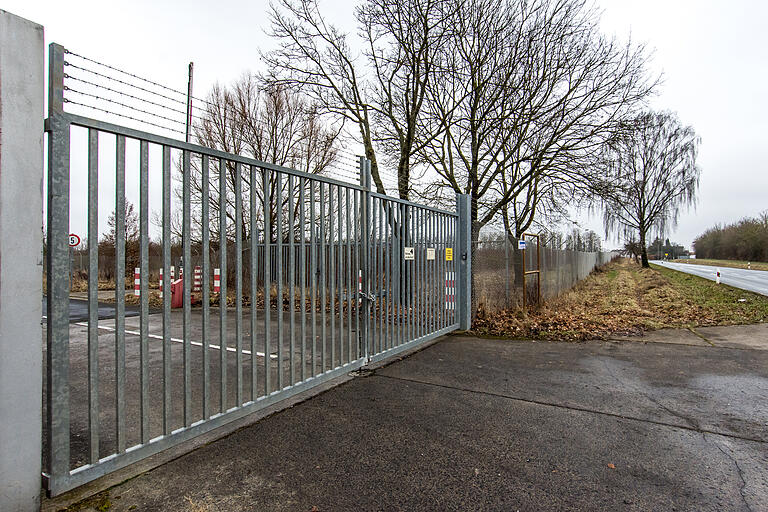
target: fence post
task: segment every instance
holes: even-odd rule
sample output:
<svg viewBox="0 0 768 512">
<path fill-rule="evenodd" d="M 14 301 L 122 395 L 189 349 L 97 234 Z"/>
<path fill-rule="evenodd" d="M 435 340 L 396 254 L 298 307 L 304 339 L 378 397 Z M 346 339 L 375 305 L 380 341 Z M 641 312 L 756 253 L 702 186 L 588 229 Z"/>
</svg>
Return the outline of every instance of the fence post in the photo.
<svg viewBox="0 0 768 512">
<path fill-rule="evenodd" d="M 458 270 L 456 282 L 456 296 L 458 304 L 458 321 L 460 330 L 470 330 L 472 321 L 471 314 L 471 226 L 470 197 L 465 194 L 456 194 L 456 206 L 458 214 L 458 229 L 456 237 L 457 255 L 459 259 Z"/>
<path fill-rule="evenodd" d="M 0 510 L 38 511 L 40 504 L 42 413 L 42 334 L 40 326 L 42 314 L 42 245 L 43 115 L 43 51 L 43 27 L 4 11 L 0 10 L 0 172 Z M 70 269 L 65 250 L 65 272 Z"/>
</svg>

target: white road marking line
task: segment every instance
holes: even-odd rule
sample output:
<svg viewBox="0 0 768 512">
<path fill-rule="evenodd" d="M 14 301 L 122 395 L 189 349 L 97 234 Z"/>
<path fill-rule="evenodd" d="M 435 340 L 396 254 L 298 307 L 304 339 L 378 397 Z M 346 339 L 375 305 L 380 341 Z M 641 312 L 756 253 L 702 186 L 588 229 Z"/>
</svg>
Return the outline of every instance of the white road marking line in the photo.
<svg viewBox="0 0 768 512">
<path fill-rule="evenodd" d="M 128 334 L 140 336 L 141 332 L 126 329 L 124 332 Z M 97 328 L 114 332 L 116 329 L 106 326 L 99 325 Z M 164 339 L 162 336 L 153 334 L 146 335 L 150 338 L 162 340 Z M 190 341 L 190 344 L 196 346 L 203 347 L 202 342 Z M 88 322 L 78 322 L 73 325 L 88 327 Z M 170 338 L 171 341 L 179 343 L 184 343 L 184 339 Z M 208 346 L 211 348 L 219 350 L 221 349 L 220 345 L 210 344 Z M 230 352 L 237 352 L 237 349 L 233 347 L 226 347 L 226 350 Z M 244 349 L 241 352 L 246 355 L 252 355 L 251 351 Z M 265 357 L 264 352 L 256 352 L 256 357 Z M 273 354 L 269 354 L 271 359 L 277 359 L 277 355 Z"/>
</svg>

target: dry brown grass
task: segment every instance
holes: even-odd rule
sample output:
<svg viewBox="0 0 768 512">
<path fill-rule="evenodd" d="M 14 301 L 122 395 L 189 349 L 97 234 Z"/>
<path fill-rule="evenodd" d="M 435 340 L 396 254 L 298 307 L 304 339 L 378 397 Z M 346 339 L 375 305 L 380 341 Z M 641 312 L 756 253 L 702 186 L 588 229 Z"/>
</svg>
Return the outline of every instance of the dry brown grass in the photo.
<svg viewBox="0 0 768 512">
<path fill-rule="evenodd" d="M 669 327 L 684 327 L 761 322 L 768 320 L 768 298 L 667 269 L 644 269 L 630 260 L 620 259 L 595 272 L 571 290 L 524 315 L 520 310 L 507 310 L 497 313 L 478 312 L 478 318 L 473 329 L 476 334 L 504 337 L 561 340 L 601 339 L 614 335 L 638 334 L 643 331 Z"/>
</svg>

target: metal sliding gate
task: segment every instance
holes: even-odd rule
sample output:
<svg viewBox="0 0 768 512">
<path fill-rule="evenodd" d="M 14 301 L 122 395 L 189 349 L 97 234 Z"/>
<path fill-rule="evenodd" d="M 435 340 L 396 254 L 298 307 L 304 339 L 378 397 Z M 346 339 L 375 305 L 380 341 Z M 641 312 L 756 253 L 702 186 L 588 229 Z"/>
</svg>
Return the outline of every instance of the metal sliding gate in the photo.
<svg viewBox="0 0 768 512">
<path fill-rule="evenodd" d="M 469 278 L 469 210 L 466 196 L 457 196 L 460 214 L 371 193 L 369 161 L 360 158 L 361 184 L 349 184 L 66 112 L 65 61 L 69 52 L 54 43 L 50 47 L 47 203 L 45 405 L 43 475 L 49 495 L 56 495 L 360 367 L 459 328 L 468 328 Z M 126 317 L 126 294 L 120 285 L 114 293 L 114 319 L 99 319 L 99 236 L 106 228 L 99 224 L 100 190 L 109 187 L 114 209 L 114 274 L 120 283 L 126 270 L 126 181 L 138 182 L 138 245 L 140 269 L 138 315 Z M 70 323 L 69 242 L 73 168 L 87 175 L 87 230 L 88 248 L 88 322 Z M 161 272 L 149 266 L 149 243 L 161 244 L 163 268 L 170 269 L 174 225 L 185 263 L 192 260 L 193 251 L 202 258 L 202 292 L 194 295 L 191 279 L 183 279 L 181 311 L 171 309 L 172 293 L 169 272 L 162 273 L 162 301 L 150 310 L 150 280 Z M 213 267 L 221 269 L 220 293 L 211 292 Z M 75 130 L 85 145 L 76 148 Z M 77 148 L 83 154 L 81 163 L 74 155 Z"/>
</svg>

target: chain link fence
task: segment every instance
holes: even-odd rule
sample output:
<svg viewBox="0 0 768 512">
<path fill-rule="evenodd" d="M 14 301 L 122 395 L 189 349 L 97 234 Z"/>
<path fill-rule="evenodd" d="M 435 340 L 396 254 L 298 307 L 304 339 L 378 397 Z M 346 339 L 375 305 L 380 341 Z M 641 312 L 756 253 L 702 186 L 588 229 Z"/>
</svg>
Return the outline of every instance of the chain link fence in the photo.
<svg viewBox="0 0 768 512">
<path fill-rule="evenodd" d="M 475 242 L 475 253 L 473 261 L 474 283 L 478 306 L 489 312 L 522 307 L 524 276 L 524 272 L 528 272 L 525 276 L 526 303 L 535 303 L 540 279 L 541 301 L 547 300 L 567 290 L 586 277 L 595 269 L 607 263 L 619 255 L 615 252 L 586 252 L 538 247 L 537 238 L 526 238 L 527 248 L 523 250 L 518 249 L 518 238 L 509 238 L 502 240 L 481 240 Z"/>
</svg>

